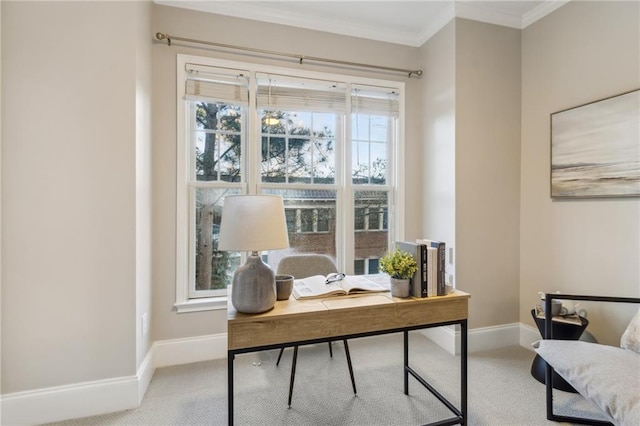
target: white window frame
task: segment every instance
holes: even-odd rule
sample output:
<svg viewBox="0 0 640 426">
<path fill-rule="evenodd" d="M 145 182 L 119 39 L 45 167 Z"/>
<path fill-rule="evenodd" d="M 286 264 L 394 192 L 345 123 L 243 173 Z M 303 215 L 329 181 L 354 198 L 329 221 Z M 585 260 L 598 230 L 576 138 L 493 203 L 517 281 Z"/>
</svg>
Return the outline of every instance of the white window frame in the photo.
<svg viewBox="0 0 640 426">
<path fill-rule="evenodd" d="M 250 108 L 247 134 L 242 147 L 243 162 L 242 166 L 243 182 L 234 184 L 244 193 L 259 193 L 265 188 L 280 188 L 278 184 L 262 183 L 260 179 L 261 138 L 260 123 L 255 110 L 256 89 L 255 78 L 256 72 L 280 74 L 300 78 L 343 81 L 347 83 L 347 111 L 350 111 L 351 97 L 351 84 L 396 88 L 400 93 L 395 146 L 388 147 L 387 185 L 353 185 L 351 177 L 351 146 L 342 142 L 336 152 L 336 185 L 314 185 L 313 189 L 337 189 L 336 218 L 342 222 L 343 235 L 336 235 L 336 249 L 338 268 L 347 273 L 353 273 L 355 233 L 353 227 L 354 191 L 388 191 L 388 205 L 396 207 L 388 210 L 388 221 L 394 226 L 388 230 L 389 248 L 404 232 L 404 180 L 404 167 L 397 167 L 404 163 L 404 152 L 405 82 L 385 80 L 329 73 L 315 72 L 300 69 L 276 67 L 252 63 L 233 61 L 189 55 L 178 54 L 176 62 L 177 76 L 176 177 L 177 182 L 176 205 L 176 300 L 173 308 L 179 313 L 227 308 L 227 296 L 190 298 L 190 246 L 195 230 L 190 229 L 190 218 L 193 213 L 190 209 L 193 190 L 187 189 L 185 184 L 189 174 L 190 139 L 188 135 L 186 103 L 184 98 L 185 64 L 190 63 L 208 66 L 249 71 L 249 96 Z M 351 119 L 346 119 L 344 124 L 345 141 L 351 141 Z M 212 187 L 216 186 L 214 182 L 206 184 Z"/>
</svg>

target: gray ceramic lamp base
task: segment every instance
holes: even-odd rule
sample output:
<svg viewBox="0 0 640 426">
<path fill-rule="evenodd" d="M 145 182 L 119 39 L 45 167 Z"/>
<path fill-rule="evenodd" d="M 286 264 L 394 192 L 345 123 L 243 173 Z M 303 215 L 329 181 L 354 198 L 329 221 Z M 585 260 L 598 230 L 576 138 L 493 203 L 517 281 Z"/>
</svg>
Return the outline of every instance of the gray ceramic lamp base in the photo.
<svg viewBox="0 0 640 426">
<path fill-rule="evenodd" d="M 232 304 L 237 311 L 243 313 L 261 313 L 273 308 L 276 301 L 276 293 L 275 274 L 268 265 L 264 264 L 258 255 L 253 254 L 247 258 L 246 263 L 238 268 L 234 274 L 232 288 Z"/>
</svg>

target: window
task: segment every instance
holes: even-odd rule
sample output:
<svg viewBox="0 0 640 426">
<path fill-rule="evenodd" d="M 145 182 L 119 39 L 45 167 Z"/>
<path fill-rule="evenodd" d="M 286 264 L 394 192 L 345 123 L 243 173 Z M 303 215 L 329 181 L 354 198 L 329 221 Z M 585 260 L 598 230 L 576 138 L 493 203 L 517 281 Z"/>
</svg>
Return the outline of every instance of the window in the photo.
<svg viewBox="0 0 640 426">
<path fill-rule="evenodd" d="M 387 219 L 388 215 L 387 210 L 388 210 L 386 205 L 381 205 L 371 204 L 366 207 L 356 207 L 354 210 L 355 217 L 354 218 L 354 227 L 355 231 L 387 231 Z M 378 195 L 383 198 L 379 199 L 381 200 L 375 199 L 373 203 L 385 200 L 384 193 Z M 361 198 L 359 203 L 364 203 Z"/>
<path fill-rule="evenodd" d="M 330 232 L 330 224 L 333 219 L 333 211 L 329 208 L 314 209 L 308 208 L 299 209 L 286 208 L 285 213 L 287 222 L 287 226 L 289 234 L 300 233 L 323 233 Z"/>
<path fill-rule="evenodd" d="M 354 259 L 354 272 L 356 275 L 365 274 L 376 274 L 380 273 L 379 270 L 379 258 L 372 258 L 368 259 Z"/>
<path fill-rule="evenodd" d="M 335 259 L 341 271 L 354 274 L 377 273 L 377 261 L 402 232 L 402 194 L 399 183 L 403 180 L 394 162 L 402 159 L 401 128 L 402 83 L 321 73 L 315 73 L 183 55 L 178 55 L 177 293 L 176 306 L 179 312 L 226 306 L 226 289 L 236 268 L 243 260 L 245 253 L 219 252 L 217 248 L 221 209 L 225 196 L 232 194 L 277 194 L 284 198 L 290 249 L 262 253 L 263 259 L 275 269 L 281 257 L 294 252 L 324 253 Z"/>
</svg>

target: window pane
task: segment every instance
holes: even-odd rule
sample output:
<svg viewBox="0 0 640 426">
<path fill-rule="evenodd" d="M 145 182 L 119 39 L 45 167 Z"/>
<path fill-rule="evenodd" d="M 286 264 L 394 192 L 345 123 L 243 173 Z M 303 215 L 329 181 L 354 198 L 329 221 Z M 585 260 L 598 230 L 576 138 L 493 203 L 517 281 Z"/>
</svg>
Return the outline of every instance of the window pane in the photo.
<svg viewBox="0 0 640 426">
<path fill-rule="evenodd" d="M 356 231 L 360 228 L 357 227 L 359 223 L 369 224 L 367 231 L 368 232 L 355 232 L 355 249 L 354 258 L 359 259 L 369 259 L 382 257 L 388 250 L 388 233 L 386 229 L 379 229 L 379 219 L 382 211 L 386 211 L 388 207 L 388 195 L 386 191 L 354 191 L 354 213 L 356 221 Z"/>
<path fill-rule="evenodd" d="M 375 274 L 379 273 L 379 260 L 378 258 L 374 258 L 372 259 L 368 259 L 368 274 Z"/>
<path fill-rule="evenodd" d="M 364 114 L 359 114 L 353 118 L 352 139 L 352 178 L 354 184 L 386 184 L 387 180 L 387 171 L 388 147 L 395 142 L 394 136 L 389 129 L 393 118 L 382 116 L 376 116 Z"/>
<path fill-rule="evenodd" d="M 301 232 L 306 233 L 313 232 L 313 220 L 314 214 L 313 210 L 309 209 L 302 209 L 300 213 L 301 228 Z"/>
<path fill-rule="evenodd" d="M 240 160 L 241 139 L 240 135 L 218 135 L 220 156 L 218 162 L 219 162 L 220 180 L 230 182 L 240 182 L 240 173 L 241 167 Z"/>
<path fill-rule="evenodd" d="M 311 160 L 312 156 L 312 144 L 310 140 L 297 138 L 290 139 L 287 164 L 289 172 L 289 182 L 294 183 L 311 183 L 313 169 L 313 165 Z"/>
<path fill-rule="evenodd" d="M 336 115 L 329 113 L 313 113 L 312 117 L 313 121 L 313 127 L 314 135 L 318 137 L 326 137 L 330 135 L 335 135 L 336 131 Z"/>
<path fill-rule="evenodd" d="M 195 174 L 198 181 L 241 181 L 241 146 L 243 127 L 243 110 L 240 106 L 229 105 L 221 103 L 191 102 L 194 112 L 191 126 L 193 130 L 195 152 L 191 155 L 195 155 Z"/>
<path fill-rule="evenodd" d="M 370 116 L 370 129 L 371 135 L 370 139 L 373 141 L 384 142 L 387 140 L 388 128 L 388 118 L 381 116 Z"/>
<path fill-rule="evenodd" d="M 330 228 L 331 211 L 327 209 L 317 209 L 317 232 L 329 232 Z"/>
<path fill-rule="evenodd" d="M 369 142 L 355 141 L 353 143 L 352 161 L 353 165 L 352 169 L 353 183 L 356 184 L 358 183 L 363 184 L 369 183 L 370 161 Z"/>
<path fill-rule="evenodd" d="M 331 140 L 325 140 L 315 139 L 313 146 L 312 158 L 313 166 L 313 175 L 315 183 L 320 183 L 331 184 L 335 182 L 335 154 L 334 149 L 335 145 L 335 141 Z"/>
<path fill-rule="evenodd" d="M 357 230 L 365 230 L 365 222 L 366 210 L 363 208 L 355 208 L 354 225 L 354 229 Z"/>
<path fill-rule="evenodd" d="M 195 245 L 192 249 L 195 254 L 195 268 L 196 290 L 202 290 L 225 289 L 231 282 L 233 273 L 240 263 L 240 253 L 234 252 L 218 251 L 219 229 L 224 195 L 240 194 L 240 190 L 222 189 L 209 189 L 197 188 L 196 192 L 195 221 Z"/>
<path fill-rule="evenodd" d="M 356 259 L 354 262 L 354 275 L 361 275 L 365 274 L 365 261 L 362 259 Z"/>
<path fill-rule="evenodd" d="M 267 135 L 262 137 L 262 155 L 261 168 L 262 180 L 265 182 L 286 182 L 287 173 L 287 169 L 285 161 L 286 157 L 286 142 L 284 137 L 275 137 Z"/>
<path fill-rule="evenodd" d="M 387 147 L 386 143 L 371 143 L 370 147 L 371 157 L 372 160 L 369 178 L 370 178 L 369 183 L 376 184 L 386 184 L 386 178 L 387 170 L 386 172 L 387 160 Z"/>
<path fill-rule="evenodd" d="M 287 227 L 287 232 L 290 234 L 295 233 L 297 228 L 296 217 L 296 211 L 292 209 L 286 209 L 285 211 L 285 215 Z"/>
<path fill-rule="evenodd" d="M 335 138 L 338 119 L 338 114 L 286 111 L 272 111 L 260 110 L 262 124 L 262 158 L 261 173 L 263 182 L 310 183 L 335 183 Z M 274 133 L 281 137 L 273 138 Z"/>
<path fill-rule="evenodd" d="M 304 190 L 292 189 L 265 189 L 262 193 L 279 195 L 283 197 L 288 225 L 290 248 L 285 250 L 270 251 L 268 263 L 272 268 L 276 268 L 281 258 L 289 254 L 298 253 L 315 253 L 326 254 L 335 260 L 336 254 L 336 190 L 314 190 L 308 189 Z M 299 224 L 295 226 L 289 226 L 289 220 L 300 220 Z M 316 229 L 312 229 L 315 223 Z"/>
<path fill-rule="evenodd" d="M 369 208 L 368 215 L 368 221 L 369 219 L 368 228 L 370 230 L 379 230 L 380 228 L 380 207 L 376 206 L 372 206 Z"/>
<path fill-rule="evenodd" d="M 356 140 L 369 140 L 369 121 L 367 115 L 359 114 L 352 115 L 352 119 L 353 139 Z"/>
</svg>

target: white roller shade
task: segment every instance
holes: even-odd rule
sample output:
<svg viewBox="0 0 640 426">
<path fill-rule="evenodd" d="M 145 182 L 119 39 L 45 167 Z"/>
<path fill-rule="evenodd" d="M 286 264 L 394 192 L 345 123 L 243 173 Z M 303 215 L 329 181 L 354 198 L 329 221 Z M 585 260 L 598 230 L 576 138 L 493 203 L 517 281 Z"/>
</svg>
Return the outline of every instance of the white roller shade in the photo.
<svg viewBox="0 0 640 426">
<path fill-rule="evenodd" d="M 342 112 L 346 111 L 346 84 L 337 82 L 309 79 L 302 79 L 279 75 L 257 73 L 257 104 L 258 108 L 270 110 L 309 111 L 321 111 Z"/>
<path fill-rule="evenodd" d="M 201 100 L 211 102 L 220 102 L 238 105 L 248 105 L 249 92 L 248 88 L 249 80 L 249 72 L 237 70 L 190 64 L 185 64 L 186 75 L 185 88 L 185 98 L 189 100 Z"/>
</svg>

